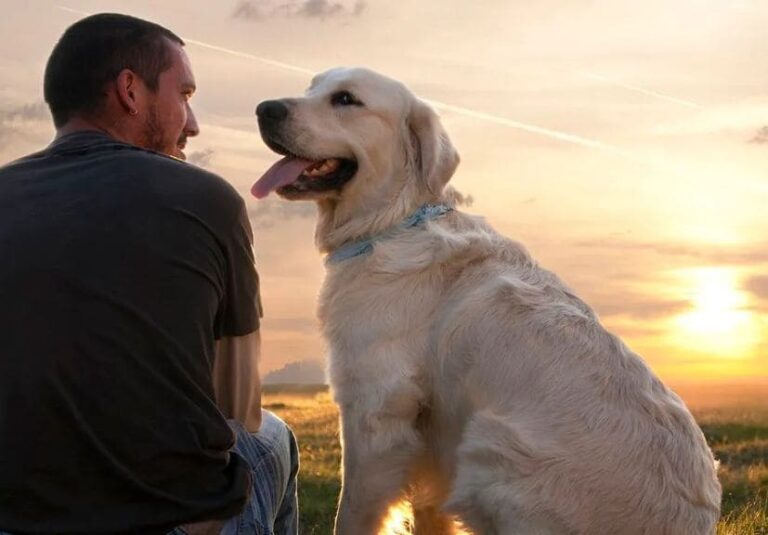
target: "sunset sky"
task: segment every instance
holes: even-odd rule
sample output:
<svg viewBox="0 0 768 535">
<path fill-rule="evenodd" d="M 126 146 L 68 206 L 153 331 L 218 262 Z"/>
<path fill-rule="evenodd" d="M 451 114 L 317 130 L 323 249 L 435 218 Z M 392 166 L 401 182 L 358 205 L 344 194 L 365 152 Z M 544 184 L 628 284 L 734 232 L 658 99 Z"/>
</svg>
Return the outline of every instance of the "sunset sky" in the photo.
<svg viewBox="0 0 768 535">
<path fill-rule="evenodd" d="M 192 102 L 203 132 L 186 148 L 192 162 L 222 175 L 246 197 L 253 226 L 265 308 L 263 372 L 294 360 L 323 358 L 323 345 L 316 326 L 315 303 L 323 275 L 322 260 L 313 243 L 314 205 L 289 203 L 272 196 L 258 202 L 247 193 L 251 185 L 277 158 L 261 143 L 253 111 L 263 99 L 302 94 L 313 73 L 338 65 L 366 66 L 402 80 L 419 95 L 434 102 L 463 160 L 451 184 L 475 200 L 467 211 L 485 216 L 499 231 L 526 244 L 541 264 L 557 273 L 598 312 L 604 324 L 640 353 L 661 377 L 672 381 L 768 377 L 768 2 L 762 0 L 496 0 L 482 2 L 351 0 L 98 1 L 64 0 L 56 2 L 3 0 L 0 36 L 0 162 L 6 162 L 46 145 L 54 134 L 42 96 L 42 72 L 50 50 L 65 28 L 85 13 L 120 12 L 158 21 L 185 38 L 199 89 Z"/>
</svg>

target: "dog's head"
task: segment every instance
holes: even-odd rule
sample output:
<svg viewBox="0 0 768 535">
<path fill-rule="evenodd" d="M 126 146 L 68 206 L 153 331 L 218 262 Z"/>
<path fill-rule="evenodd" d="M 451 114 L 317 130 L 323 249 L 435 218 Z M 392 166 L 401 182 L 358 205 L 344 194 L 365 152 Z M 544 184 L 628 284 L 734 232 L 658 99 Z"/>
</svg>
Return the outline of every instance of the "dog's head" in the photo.
<svg viewBox="0 0 768 535">
<path fill-rule="evenodd" d="M 433 110 L 413 95 L 403 84 L 366 69 L 337 68 L 315 76 L 304 98 L 290 98 L 261 102 L 256 110 L 262 138 L 271 149 L 285 157 L 277 163 L 254 185 L 253 194 L 261 198 L 273 190 L 286 199 L 309 199 L 332 205 L 352 218 L 359 209 L 367 213 L 397 205 L 407 212 L 422 203 L 437 200 L 456 168 L 459 158 Z"/>
</svg>

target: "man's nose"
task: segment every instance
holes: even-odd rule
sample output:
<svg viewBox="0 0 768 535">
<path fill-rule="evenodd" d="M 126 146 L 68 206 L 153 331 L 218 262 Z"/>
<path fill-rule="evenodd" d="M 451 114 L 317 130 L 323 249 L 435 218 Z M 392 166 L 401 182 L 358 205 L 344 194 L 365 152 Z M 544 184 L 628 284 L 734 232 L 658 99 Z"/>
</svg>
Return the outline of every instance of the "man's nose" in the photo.
<svg viewBox="0 0 768 535">
<path fill-rule="evenodd" d="M 187 114 L 187 122 L 184 129 L 184 132 L 187 137 L 192 137 L 197 136 L 200 132 L 199 126 L 197 122 L 196 117 L 192 109 L 188 107 Z"/>
<path fill-rule="evenodd" d="M 289 110 L 285 103 L 279 100 L 268 100 L 260 103 L 255 110 L 260 123 L 276 123 L 285 119 L 289 115 Z"/>
</svg>

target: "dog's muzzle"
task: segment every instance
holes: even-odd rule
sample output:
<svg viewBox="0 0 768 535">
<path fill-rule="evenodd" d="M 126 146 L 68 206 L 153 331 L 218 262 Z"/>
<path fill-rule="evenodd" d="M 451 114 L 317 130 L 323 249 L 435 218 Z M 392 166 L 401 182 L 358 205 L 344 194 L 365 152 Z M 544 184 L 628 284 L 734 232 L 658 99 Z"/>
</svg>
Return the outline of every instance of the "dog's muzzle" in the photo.
<svg viewBox="0 0 768 535">
<path fill-rule="evenodd" d="M 357 172 L 357 163 L 353 158 L 330 155 L 307 154 L 295 145 L 295 137 L 290 133 L 291 111 L 289 104 L 284 100 L 266 100 L 257 105 L 256 112 L 261 136 L 266 145 L 284 158 L 274 164 L 252 187 L 251 192 L 256 198 L 263 198 L 272 191 L 276 191 L 282 196 L 295 199 L 312 197 L 324 192 L 338 192 Z"/>
</svg>

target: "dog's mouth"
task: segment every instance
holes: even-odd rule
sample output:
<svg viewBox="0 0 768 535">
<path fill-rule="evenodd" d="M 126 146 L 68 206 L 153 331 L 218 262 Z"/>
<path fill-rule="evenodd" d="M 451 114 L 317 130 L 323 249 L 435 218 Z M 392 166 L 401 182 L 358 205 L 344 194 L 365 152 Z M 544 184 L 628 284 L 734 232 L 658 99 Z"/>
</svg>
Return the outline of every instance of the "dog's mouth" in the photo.
<svg viewBox="0 0 768 535">
<path fill-rule="evenodd" d="M 334 157 L 315 160 L 295 155 L 271 142 L 270 147 L 286 157 L 273 164 L 259 180 L 253 185 L 251 192 L 255 197 L 260 199 L 266 197 L 270 192 L 275 191 L 280 195 L 289 198 L 298 198 L 308 196 L 312 194 L 332 190 L 340 190 L 355 174 L 357 170 L 357 162 L 351 159 Z"/>
</svg>

